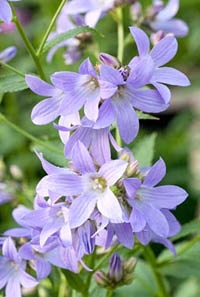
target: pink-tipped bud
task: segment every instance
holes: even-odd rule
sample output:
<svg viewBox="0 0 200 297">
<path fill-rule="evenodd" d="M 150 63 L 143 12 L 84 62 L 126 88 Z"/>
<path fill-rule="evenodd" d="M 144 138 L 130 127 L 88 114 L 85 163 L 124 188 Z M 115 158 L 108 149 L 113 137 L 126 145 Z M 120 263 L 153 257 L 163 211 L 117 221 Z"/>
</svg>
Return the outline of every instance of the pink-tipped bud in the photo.
<svg viewBox="0 0 200 297">
<path fill-rule="evenodd" d="M 103 64 L 116 68 L 122 67 L 121 66 L 121 65 L 118 59 L 115 57 L 109 54 L 105 53 L 100 53 L 99 56 L 99 58 Z"/>
</svg>

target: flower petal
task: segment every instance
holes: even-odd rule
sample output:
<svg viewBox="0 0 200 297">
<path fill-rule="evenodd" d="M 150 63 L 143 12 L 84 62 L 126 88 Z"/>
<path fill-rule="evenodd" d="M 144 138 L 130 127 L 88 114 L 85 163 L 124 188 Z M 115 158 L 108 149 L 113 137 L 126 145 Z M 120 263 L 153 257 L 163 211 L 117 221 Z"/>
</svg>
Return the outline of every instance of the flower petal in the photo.
<svg viewBox="0 0 200 297">
<path fill-rule="evenodd" d="M 134 232 L 140 232 L 144 229 L 146 224 L 146 220 L 145 220 L 143 215 L 142 215 L 138 209 L 133 207 L 129 220 L 129 221 L 131 225 L 133 233 Z"/>
<path fill-rule="evenodd" d="M 16 277 L 17 278 L 11 277 L 13 278 L 9 279 L 6 287 L 5 294 L 6 297 L 12 296 L 17 297 L 21 297 L 21 293 L 20 282 L 18 278 Z"/>
<path fill-rule="evenodd" d="M 70 207 L 69 212 L 69 220 L 70 228 L 76 228 L 80 226 L 84 223 L 85 223 L 92 213 L 95 207 L 97 199 L 97 193 L 93 191 L 88 192 L 83 195 L 82 196 L 75 199 L 73 201 Z"/>
<path fill-rule="evenodd" d="M 54 98 L 50 98 L 43 100 L 36 105 L 33 109 L 31 114 L 31 118 L 34 124 L 39 125 L 44 125 L 49 123 L 55 120 L 60 114 L 60 105 L 63 98 L 60 96 L 61 97 Z"/>
<path fill-rule="evenodd" d="M 108 99 L 103 102 L 103 103 L 100 107 L 99 112 L 99 116 L 96 122 L 93 126 L 94 129 L 97 129 L 109 127 L 114 121 L 116 117 L 116 114 L 113 106 L 110 100 Z"/>
<path fill-rule="evenodd" d="M 183 37 L 187 35 L 189 30 L 189 29 L 186 23 L 183 21 L 179 19 L 171 19 L 173 20 L 161 21 L 155 21 L 150 24 L 152 29 L 153 29 L 156 31 L 162 30 L 163 32 L 168 33 L 172 33 L 177 37 Z"/>
<path fill-rule="evenodd" d="M 171 93 L 170 89 L 166 86 L 160 83 L 156 82 L 153 81 L 153 77 L 151 81 L 152 84 L 157 90 L 163 99 L 166 104 L 168 104 L 170 101 L 171 97 Z"/>
<path fill-rule="evenodd" d="M 56 96 L 59 90 L 55 88 L 55 87 L 48 83 L 42 80 L 38 77 L 33 75 L 26 75 L 25 78 L 27 84 L 30 89 L 35 93 L 39 95 L 48 97 L 52 96 Z"/>
<path fill-rule="evenodd" d="M 102 165 L 102 166 L 99 171 L 99 175 L 105 178 L 108 185 L 108 186 L 112 186 L 113 185 L 121 178 L 127 167 L 128 163 L 124 161 L 120 160 L 112 160 Z"/>
<path fill-rule="evenodd" d="M 45 176 L 38 184 L 36 188 L 37 193 L 42 196 L 45 197 L 49 196 L 49 191 L 53 192 L 54 193 L 62 195 L 62 196 L 77 195 L 81 193 L 83 189 L 82 181 L 80 176 L 73 174 L 52 174 L 54 175 Z"/>
<path fill-rule="evenodd" d="M 176 235 L 180 231 L 181 227 L 180 223 L 178 222 L 176 218 L 169 210 L 165 209 L 164 209 L 160 211 L 162 211 L 162 212 L 165 216 L 168 222 L 169 226 L 169 237 Z"/>
<path fill-rule="evenodd" d="M 168 103 L 165 103 L 159 92 L 155 90 L 136 90 L 129 85 L 127 87 L 127 92 L 129 95 L 130 100 L 132 105 L 139 110 L 143 111 L 144 112 L 150 112 L 155 113 L 163 111 L 167 109 L 169 105 Z M 126 128 L 127 130 L 127 125 Z"/>
<path fill-rule="evenodd" d="M 169 67 L 161 67 L 163 68 L 156 69 L 153 75 L 152 80 L 154 80 L 157 82 L 164 83 L 172 85 L 183 86 L 188 86 L 190 85 L 190 81 L 188 79 L 186 75 L 179 71 L 173 68 Z"/>
<path fill-rule="evenodd" d="M 135 27 L 129 27 L 130 31 L 135 41 L 138 50 L 139 56 L 146 55 L 149 51 L 150 44 L 149 39 L 147 35 L 144 31 L 139 28 Z"/>
<path fill-rule="evenodd" d="M 134 199 L 135 193 L 140 186 L 141 186 L 141 182 L 140 179 L 136 178 L 126 178 L 128 179 L 124 179 L 123 182 L 124 185 L 127 193 L 129 197 L 130 198 Z"/>
<path fill-rule="evenodd" d="M 96 122 L 97 119 L 99 114 L 99 103 L 101 98 L 100 97 L 100 92 L 99 88 L 97 88 L 91 92 L 89 96 L 87 96 L 87 99 L 84 108 L 84 112 L 86 117 L 92 121 Z"/>
<path fill-rule="evenodd" d="M 5 23 L 11 22 L 12 18 L 12 12 L 10 7 L 7 1 L 5 0 L 1 0 L 0 18 L 2 21 L 7 22 Z"/>
<path fill-rule="evenodd" d="M 129 101 L 125 99 L 125 97 L 119 99 L 118 101 L 118 97 L 113 96 L 112 99 L 113 106 L 115 107 L 117 119 L 117 123 L 119 130 L 120 135 L 124 142 L 128 144 L 133 141 L 133 139 L 137 136 L 139 129 L 139 122 L 138 117 L 136 113 L 132 107 Z M 126 94 L 123 95 L 126 96 Z M 125 92 L 126 93 L 127 89 Z"/>
<path fill-rule="evenodd" d="M 72 156 L 73 164 L 78 171 L 83 174 L 88 173 L 92 173 L 96 172 L 96 167 L 95 169 L 94 163 L 88 151 L 82 142 L 78 141 L 74 146 L 72 150 Z"/>
<path fill-rule="evenodd" d="M 153 207 L 161 209 L 162 208 L 173 209 L 178 205 L 182 203 L 187 197 L 188 195 L 186 191 L 181 188 L 177 186 L 169 185 L 165 185 L 153 188 L 151 188 L 141 187 L 141 193 L 144 200 L 149 204 L 153 205 Z"/>
<path fill-rule="evenodd" d="M 169 62 L 176 54 L 178 47 L 178 45 L 176 39 L 172 36 L 166 36 L 157 43 L 151 51 L 150 54 L 154 62 L 156 67 L 162 66 L 163 65 Z"/>
<path fill-rule="evenodd" d="M 168 20 L 174 17 L 178 11 L 179 7 L 179 0 L 169 0 L 165 7 L 156 15 L 156 19 L 161 20 Z"/>
<path fill-rule="evenodd" d="M 133 248 L 134 240 L 133 232 L 131 227 L 129 223 L 123 223 L 121 224 L 114 224 L 114 228 L 118 241 L 124 246 L 130 249 Z"/>
<path fill-rule="evenodd" d="M 117 199 L 110 189 L 107 189 L 105 192 L 98 196 L 97 207 L 100 213 L 104 216 L 108 218 L 113 223 L 123 223 L 124 221 L 123 217 L 123 213 L 119 203 Z"/>
<path fill-rule="evenodd" d="M 161 157 L 150 169 L 148 173 L 145 178 L 143 185 L 146 186 L 152 187 L 158 184 L 163 178 L 166 174 L 166 167 L 165 163 Z"/>
</svg>

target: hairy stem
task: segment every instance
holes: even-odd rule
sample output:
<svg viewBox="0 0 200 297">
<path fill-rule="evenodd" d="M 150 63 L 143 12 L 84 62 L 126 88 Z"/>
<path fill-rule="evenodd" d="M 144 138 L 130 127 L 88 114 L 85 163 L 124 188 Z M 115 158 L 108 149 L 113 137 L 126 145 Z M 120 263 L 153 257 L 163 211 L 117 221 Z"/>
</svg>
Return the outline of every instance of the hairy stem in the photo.
<svg viewBox="0 0 200 297">
<path fill-rule="evenodd" d="M 39 57 L 40 56 L 43 50 L 45 44 L 54 25 L 59 14 L 66 3 L 67 2 L 66 0 L 62 0 L 52 19 L 41 42 L 36 54 Z"/>
</svg>

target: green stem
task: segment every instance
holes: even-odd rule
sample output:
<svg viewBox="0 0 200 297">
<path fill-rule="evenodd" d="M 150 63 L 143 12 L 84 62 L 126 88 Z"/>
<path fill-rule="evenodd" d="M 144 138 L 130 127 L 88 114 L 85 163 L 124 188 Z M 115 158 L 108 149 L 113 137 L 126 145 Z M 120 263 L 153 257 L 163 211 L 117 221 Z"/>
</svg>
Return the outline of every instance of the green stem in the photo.
<svg viewBox="0 0 200 297">
<path fill-rule="evenodd" d="M 106 297 L 112 297 L 113 293 L 113 291 L 111 290 L 107 290 L 107 292 Z"/>
<path fill-rule="evenodd" d="M 34 62 L 37 69 L 37 71 L 39 75 L 42 79 L 45 79 L 45 75 L 42 68 L 41 64 L 36 54 L 35 50 L 27 36 L 17 16 L 13 7 L 12 6 L 13 16 L 13 20 L 15 23 L 19 33 L 27 49 L 27 50 L 31 56 Z M 11 6 L 13 5 L 11 4 L 10 4 Z"/>
<path fill-rule="evenodd" d="M 152 270 L 156 279 L 158 286 L 159 290 L 158 295 L 160 297 L 169 297 L 168 293 L 167 293 L 163 278 L 162 277 L 160 273 L 158 272 L 157 267 L 156 258 L 150 246 L 145 246 L 144 249 L 144 256 L 149 264 L 150 264 Z"/>
<path fill-rule="evenodd" d="M 15 73 L 24 78 L 25 75 L 17 69 L 12 66 L 8 64 L 4 63 L 1 62 L 0 65 L 5 68 Z"/>
<path fill-rule="evenodd" d="M 62 156 L 62 151 L 59 150 L 47 144 L 41 140 L 35 137 L 26 131 L 16 125 L 10 121 L 1 113 L 0 114 L 0 121 L 5 123 L 6 124 L 14 130 L 19 133 L 33 142 L 38 144 L 51 151 L 55 153 L 61 154 Z"/>
<path fill-rule="evenodd" d="M 120 62 L 123 63 L 124 47 L 124 36 L 123 19 L 123 13 L 122 8 L 118 8 L 117 11 L 117 27 L 118 43 L 118 48 L 117 57 Z"/>
<path fill-rule="evenodd" d="M 57 18 L 63 7 L 67 1 L 66 0 L 62 0 L 59 6 L 52 19 L 42 40 L 36 54 L 39 57 L 40 56 L 42 52 L 47 39 L 48 39 L 48 37 L 55 23 Z"/>
</svg>

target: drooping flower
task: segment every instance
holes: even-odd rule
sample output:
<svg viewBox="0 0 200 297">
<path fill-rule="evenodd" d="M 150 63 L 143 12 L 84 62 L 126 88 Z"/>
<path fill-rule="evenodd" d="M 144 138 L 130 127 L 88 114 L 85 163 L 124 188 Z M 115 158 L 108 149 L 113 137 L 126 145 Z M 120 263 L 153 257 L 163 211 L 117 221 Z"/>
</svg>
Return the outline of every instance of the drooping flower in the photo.
<svg viewBox="0 0 200 297">
<path fill-rule="evenodd" d="M 133 58 L 129 65 L 131 68 L 138 64 L 140 60 L 147 58 L 151 60 L 153 69 L 151 78 L 150 78 L 149 82 L 158 90 L 167 104 L 169 101 L 171 96 L 169 88 L 164 85 L 166 84 L 178 86 L 186 86 L 190 85 L 188 78 L 181 72 L 173 68 L 169 67 L 160 67 L 162 66 L 170 61 L 175 55 L 177 51 L 178 45 L 175 37 L 171 36 L 167 36 L 162 39 L 155 45 L 150 52 L 150 44 L 149 39 L 146 33 L 142 30 L 136 27 L 130 27 L 131 33 L 134 39 L 138 50 L 139 56 Z"/>
<path fill-rule="evenodd" d="M 1 0 L 0 18 L 0 20 L 4 21 L 2 22 L 7 22 L 7 23 L 11 21 L 12 19 L 12 11 L 10 6 L 8 2 L 8 1 L 11 2 L 16 2 L 21 0 Z"/>
<path fill-rule="evenodd" d="M 26 266 L 26 262 L 22 260 L 18 253 L 14 243 L 12 239 L 9 237 L 4 240 L 2 248 L 2 256 L 0 256 L 0 289 L 2 289 L 5 285 L 6 287 L 5 292 L 5 296 L 8 297 L 12 296 L 15 297 L 21 297 L 21 286 L 22 286 L 26 288 L 30 288 L 35 286 L 38 284 L 36 280 L 30 275 L 25 271 Z"/>
</svg>

